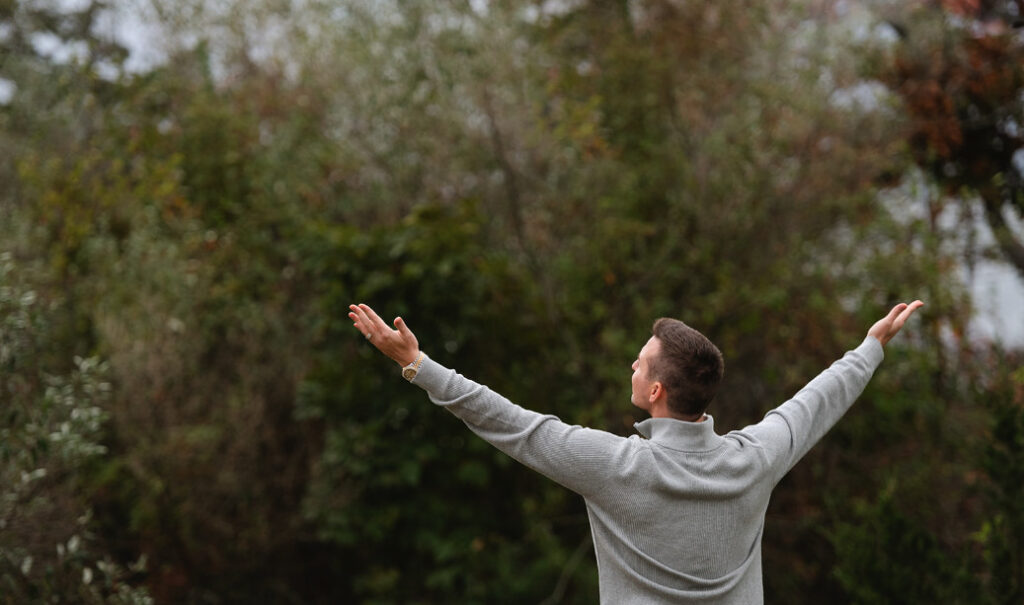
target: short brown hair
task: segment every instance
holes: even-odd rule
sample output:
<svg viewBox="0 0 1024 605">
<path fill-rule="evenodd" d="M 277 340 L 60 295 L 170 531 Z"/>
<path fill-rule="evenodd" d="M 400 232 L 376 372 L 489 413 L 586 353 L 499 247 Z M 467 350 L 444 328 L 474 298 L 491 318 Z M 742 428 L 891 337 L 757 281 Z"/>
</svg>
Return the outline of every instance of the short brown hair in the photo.
<svg viewBox="0 0 1024 605">
<path fill-rule="evenodd" d="M 703 414 L 714 397 L 724 374 L 724 361 L 720 350 L 704 335 L 679 320 L 668 318 L 661 318 L 653 323 L 652 334 L 660 340 L 660 353 L 651 365 L 652 377 L 661 382 L 667 391 L 669 411 L 688 417 Z"/>
</svg>

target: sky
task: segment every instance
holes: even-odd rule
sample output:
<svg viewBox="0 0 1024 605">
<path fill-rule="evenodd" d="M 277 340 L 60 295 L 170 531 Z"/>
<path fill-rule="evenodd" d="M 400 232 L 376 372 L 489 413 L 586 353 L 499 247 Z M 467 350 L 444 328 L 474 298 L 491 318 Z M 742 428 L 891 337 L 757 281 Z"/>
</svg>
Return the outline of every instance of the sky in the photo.
<svg viewBox="0 0 1024 605">
<path fill-rule="evenodd" d="M 971 292 L 976 311 L 971 327 L 973 337 L 996 342 L 1009 346 L 1024 348 L 1024 278 L 1007 263 L 993 260 L 980 260 L 972 270 L 965 270 L 965 280 Z M 977 227 L 979 239 L 984 244 L 992 244 L 992 236 L 986 225 L 979 223 Z M 1021 221 L 1017 219 L 1017 233 L 1024 241 L 1024 231 L 1021 227 Z"/>
</svg>

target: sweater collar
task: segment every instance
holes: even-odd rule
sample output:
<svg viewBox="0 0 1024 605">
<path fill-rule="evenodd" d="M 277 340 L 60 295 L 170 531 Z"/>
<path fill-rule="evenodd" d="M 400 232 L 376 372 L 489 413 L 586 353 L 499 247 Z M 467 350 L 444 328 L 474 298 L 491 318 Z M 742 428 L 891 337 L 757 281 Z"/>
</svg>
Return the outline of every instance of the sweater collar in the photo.
<svg viewBox="0 0 1024 605">
<path fill-rule="evenodd" d="M 635 424 L 635 428 L 641 435 L 655 443 L 674 450 L 694 452 L 713 450 L 720 445 L 722 438 L 714 432 L 714 423 L 713 418 L 709 413 L 703 422 L 690 422 L 667 418 L 650 418 Z"/>
</svg>

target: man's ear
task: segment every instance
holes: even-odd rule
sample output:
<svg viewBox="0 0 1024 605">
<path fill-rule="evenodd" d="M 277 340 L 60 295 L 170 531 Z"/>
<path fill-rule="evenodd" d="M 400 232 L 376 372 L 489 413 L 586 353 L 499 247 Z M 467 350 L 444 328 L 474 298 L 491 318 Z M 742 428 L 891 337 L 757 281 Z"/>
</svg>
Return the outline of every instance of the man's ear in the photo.
<svg viewBox="0 0 1024 605">
<path fill-rule="evenodd" d="M 657 400 L 666 396 L 666 391 L 664 387 L 660 381 L 655 381 L 651 386 L 649 397 L 649 401 L 652 403 L 656 402 Z"/>
</svg>

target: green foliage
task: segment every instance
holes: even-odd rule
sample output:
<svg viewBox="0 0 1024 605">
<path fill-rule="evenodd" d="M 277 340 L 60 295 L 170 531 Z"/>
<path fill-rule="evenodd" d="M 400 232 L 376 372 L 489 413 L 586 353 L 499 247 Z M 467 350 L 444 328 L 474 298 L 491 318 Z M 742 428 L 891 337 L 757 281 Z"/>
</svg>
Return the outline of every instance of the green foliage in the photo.
<svg viewBox="0 0 1024 605">
<path fill-rule="evenodd" d="M 0 235 L 11 254 L 3 274 L 3 346 L 5 423 L 5 513 L 33 516 L 15 532 L 0 532 L 6 582 L 28 598 L 110 599 L 142 582 L 158 602 L 591 603 L 596 599 L 596 574 L 582 501 L 488 447 L 408 384 L 350 328 L 346 305 L 362 301 L 407 320 L 429 355 L 526 406 L 612 432 L 631 432 L 627 370 L 656 316 L 677 316 L 710 335 L 727 356 L 727 382 L 712 411 L 724 431 L 757 420 L 858 340 L 893 300 L 921 297 L 929 302 L 850 415 L 786 478 L 774 497 L 764 541 L 768 601 L 958 600 L 972 586 L 1008 603 L 1019 595 L 1019 415 L 1006 406 L 1011 366 L 978 357 L 965 337 L 970 303 L 958 278 L 958 232 L 914 208 L 919 199 L 897 109 L 836 103 L 864 77 L 841 24 L 816 16 L 800 3 L 423 3 L 329 1 L 287 10 L 280 2 L 154 2 L 151 17 L 166 36 L 171 60 L 140 74 L 120 73 L 118 53 L 91 25 L 95 12 L 51 14 L 19 1 L 0 11 L 5 77 L 18 87 L 0 115 Z M 62 62 L 34 50 L 32 33 L 50 31 L 87 49 L 81 60 Z M 994 421 L 989 454 L 966 452 L 967 437 L 982 435 Z M 914 583 L 900 594 L 894 578 Z"/>
<path fill-rule="evenodd" d="M 107 367 L 94 358 L 75 358 L 73 367 L 55 361 L 46 350 L 52 343 L 49 312 L 39 304 L 36 294 L 19 282 L 10 253 L 0 254 L 0 400 L 3 420 L 0 424 L 0 571 L 0 589 L 4 602 L 34 602 L 69 599 L 87 603 L 151 603 L 145 591 L 125 583 L 126 571 L 97 548 L 90 508 L 77 497 L 78 473 L 93 460 L 104 455 L 107 449 L 97 441 L 108 416 L 104 408 L 109 398 L 110 384 L 106 381 Z"/>
<path fill-rule="evenodd" d="M 442 602 L 457 594 L 464 603 L 532 601 L 544 598 L 543 584 L 515 578 L 525 568 L 532 578 L 552 575 L 546 559 L 563 560 L 569 556 L 543 525 L 551 521 L 524 514 L 522 496 L 537 489 L 538 479 L 470 436 L 462 424 L 425 401 L 421 392 L 395 377 L 369 346 L 351 338 L 351 324 L 346 315 L 349 301 L 396 301 L 389 310 L 405 318 L 432 356 L 472 375 L 495 378 L 516 392 L 509 379 L 520 375 L 517 367 L 502 367 L 500 360 L 530 354 L 521 332 L 533 320 L 534 292 L 527 275 L 514 271 L 479 239 L 481 216 L 471 203 L 454 210 L 422 205 L 398 225 L 381 227 L 368 232 L 343 225 L 324 229 L 318 254 L 306 254 L 317 282 L 330 285 L 318 314 L 328 320 L 319 339 L 317 366 L 303 385 L 297 411 L 301 417 L 322 418 L 326 426 L 324 453 L 312 479 L 305 509 L 322 538 L 340 547 L 341 566 L 348 571 L 353 595 L 365 602 Z M 488 515 L 478 515 L 477 502 L 488 501 Z M 367 363 L 378 369 L 372 372 L 353 370 Z"/>
<path fill-rule="evenodd" d="M 982 397 L 991 414 L 990 432 L 980 447 L 980 468 L 989 476 L 986 494 L 991 506 L 991 512 L 976 536 L 983 547 L 988 570 L 987 585 L 993 603 L 1015 603 L 1024 598 L 1024 395 L 1024 372 L 1019 360 L 1011 358 L 1002 360 L 1006 367 L 1016 367 L 1012 377 L 999 379 Z"/>
<path fill-rule="evenodd" d="M 967 567 L 967 557 L 952 555 L 942 548 L 932 532 L 897 507 L 892 494 L 897 485 L 893 484 L 880 494 L 876 502 L 859 505 L 851 519 L 840 522 L 828 536 L 836 551 L 837 565 L 834 573 L 853 603 L 979 603 L 979 590 Z"/>
</svg>

